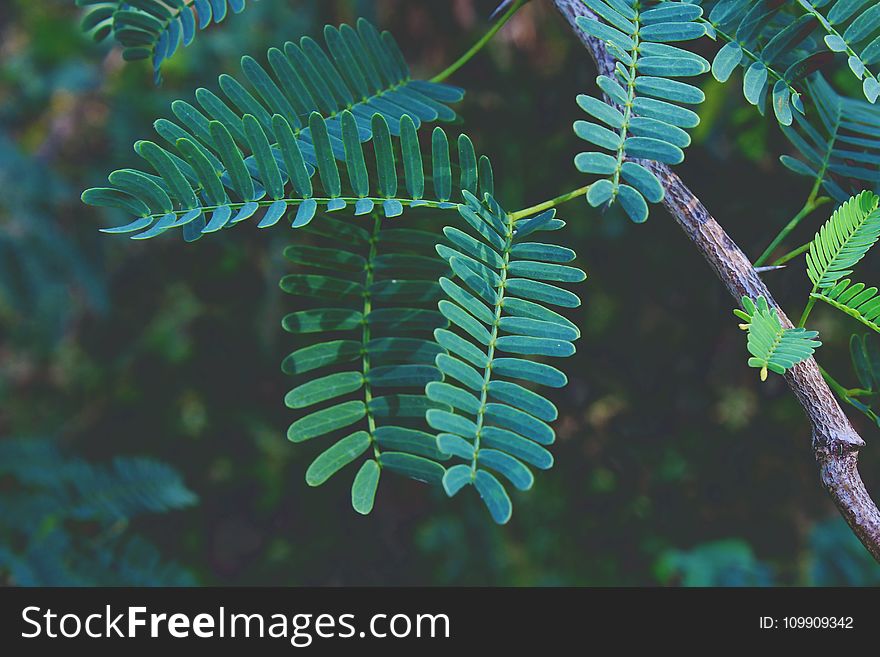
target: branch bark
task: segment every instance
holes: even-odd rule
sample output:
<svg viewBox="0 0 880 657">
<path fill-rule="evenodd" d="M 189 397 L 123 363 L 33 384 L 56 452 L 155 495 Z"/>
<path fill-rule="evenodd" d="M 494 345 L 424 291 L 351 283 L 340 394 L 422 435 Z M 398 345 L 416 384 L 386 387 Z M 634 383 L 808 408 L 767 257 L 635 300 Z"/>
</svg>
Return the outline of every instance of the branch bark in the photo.
<svg viewBox="0 0 880 657">
<path fill-rule="evenodd" d="M 821 480 L 842 515 L 869 552 L 880 562 L 880 511 L 867 491 L 858 471 L 858 450 L 866 444 L 850 423 L 821 374 L 813 358 L 789 370 L 784 377 L 807 414 L 812 427 L 812 448 L 819 467 Z M 755 298 L 762 294 L 775 307 L 784 326 L 793 325 L 777 304 L 747 257 L 695 195 L 667 165 L 640 161 L 657 176 L 666 190 L 663 204 L 738 303 L 743 295 Z M 613 77 L 615 62 L 603 42 L 589 36 L 576 26 L 578 16 L 597 19 L 581 0 L 552 0 L 558 10 L 590 53 L 600 73 Z"/>
</svg>

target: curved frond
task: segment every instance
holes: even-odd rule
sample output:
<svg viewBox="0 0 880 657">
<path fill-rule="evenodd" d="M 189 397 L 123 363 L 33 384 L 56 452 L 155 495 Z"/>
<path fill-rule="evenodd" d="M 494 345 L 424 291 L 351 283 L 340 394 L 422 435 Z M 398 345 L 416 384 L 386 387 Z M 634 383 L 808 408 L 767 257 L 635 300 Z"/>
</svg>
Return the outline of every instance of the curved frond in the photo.
<svg viewBox="0 0 880 657">
<path fill-rule="evenodd" d="M 832 215 L 816 235 L 806 256 L 808 276 L 813 284 L 813 292 L 835 286 L 840 279 L 852 273 L 852 268 L 864 257 L 880 236 L 880 211 L 878 207 L 880 197 L 869 191 L 864 191 L 841 205 Z"/>
<path fill-rule="evenodd" d="M 442 481 L 450 497 L 468 485 L 474 485 L 497 523 L 506 523 L 513 507 L 498 474 L 520 490 L 532 488 L 533 475 L 528 465 L 545 470 L 553 465 L 553 457 L 545 447 L 555 440 L 550 424 L 558 415 L 552 402 L 532 389 L 540 385 L 558 389 L 568 383 L 565 374 L 542 360 L 546 358 L 571 356 L 575 350 L 573 343 L 581 334 L 575 325 L 547 306 L 570 308 L 580 305 L 578 297 L 558 284 L 581 282 L 586 274 L 567 264 L 575 258 L 573 250 L 534 240 L 539 232 L 556 230 L 565 225 L 550 211 L 535 217 L 514 221 L 489 194 L 483 203 L 466 193 L 466 204 L 459 207 L 463 228 L 449 226 L 443 230 L 448 241 L 437 246 L 437 252 L 449 263 L 453 276 L 439 279 L 445 297 L 438 305 L 441 314 L 450 322 L 450 328 L 435 330 L 435 339 L 446 351 L 435 358 L 444 380 L 427 384 L 426 393 L 431 400 L 449 406 L 450 410 L 428 410 L 427 421 L 438 433 L 439 449 L 467 462 L 449 467 Z"/>
<path fill-rule="evenodd" d="M 447 408 L 430 402 L 424 395 L 425 385 L 442 377 L 433 362 L 442 349 L 432 341 L 432 331 L 448 323 L 435 307 L 442 293 L 438 281 L 446 265 L 433 254 L 434 233 L 415 228 L 396 228 L 393 221 L 375 214 L 353 222 L 321 217 L 301 232 L 309 242 L 287 247 L 285 257 L 296 265 L 296 272 L 281 279 L 281 289 L 297 297 L 299 310 L 284 317 L 283 328 L 297 336 L 297 347 L 282 363 L 283 372 L 294 377 L 294 385 L 284 401 L 300 415 L 289 428 L 288 437 L 292 442 L 319 441 L 324 448 L 306 471 L 306 482 L 317 487 L 350 463 L 361 462 L 352 486 L 352 506 L 363 515 L 371 511 L 382 470 L 391 470 L 421 481 L 440 484 L 445 469 L 438 463 L 450 458 L 438 449 L 435 437 L 425 425 L 425 412 L 430 408 Z"/>
<path fill-rule="evenodd" d="M 173 56 L 180 46 L 188 46 L 194 39 L 197 32 L 213 24 L 222 22 L 228 15 L 241 13 L 246 8 L 246 0 L 76 0 L 77 5 L 88 8 L 82 22 L 83 30 L 90 32 L 96 41 L 102 41 L 110 36 L 123 47 L 123 58 L 129 61 L 151 59 L 157 84 L 161 80 L 160 70 L 163 62 Z"/>
<path fill-rule="evenodd" d="M 602 20 L 578 19 L 578 26 L 589 35 L 605 42 L 617 61 L 615 77 L 600 76 L 596 82 L 614 105 L 609 105 L 593 97 L 580 95 L 577 103 L 594 121 L 577 121 L 574 126 L 576 135 L 599 149 L 581 153 L 575 159 L 576 166 L 581 172 L 601 177 L 588 191 L 587 200 L 594 207 L 619 201 L 629 217 L 636 222 L 646 221 L 648 214 L 647 201 L 656 203 L 663 199 L 663 188 L 655 176 L 635 159 L 677 164 L 684 160 L 683 149 L 690 144 L 690 137 L 685 130 L 699 125 L 699 115 L 684 106 L 699 104 L 705 99 L 700 89 L 679 79 L 696 76 L 709 71 L 709 63 L 700 56 L 671 44 L 697 39 L 707 34 L 704 24 L 698 21 L 703 12 L 699 6 L 675 2 L 645 3 L 638 0 L 584 0 L 585 4 Z"/>
<path fill-rule="evenodd" d="M 388 218 L 402 215 L 407 208 L 424 207 L 446 209 L 455 208 L 454 187 L 473 192 L 492 189 L 491 165 L 484 156 L 478 162 L 471 139 L 462 134 L 452 148 L 444 130 L 436 127 L 429 146 L 421 147 L 414 121 L 407 115 L 401 116 L 394 138 L 385 117 L 375 113 L 369 122 L 372 141 L 364 146 L 359 139 L 360 119 L 346 109 L 339 118 L 338 131 L 317 113 L 308 118 L 308 132 L 295 133 L 290 124 L 278 114 L 271 118 L 274 133 L 271 139 L 253 114 L 245 114 L 241 124 L 243 147 L 219 120 L 208 123 L 214 151 L 184 136 L 177 140 L 178 156 L 152 142 L 138 142 L 135 150 L 152 165 L 155 174 L 123 169 L 109 175 L 113 187 L 88 189 L 82 196 L 85 203 L 121 208 L 135 217 L 128 224 L 103 230 L 112 234 L 133 234 L 132 239 L 149 239 L 178 228 L 189 241 L 254 218 L 259 229 L 275 226 L 291 210 L 296 210 L 290 225 L 296 229 L 308 224 L 320 210 L 336 212 L 350 208 L 357 217 L 378 211 Z M 459 176 L 455 176 L 452 163 L 457 160 Z"/>
<path fill-rule="evenodd" d="M 752 356 L 748 361 L 748 366 L 760 369 L 760 377 L 762 381 L 767 380 L 768 370 L 780 375 L 793 366 L 810 358 L 821 343 L 815 339 L 819 333 L 801 328 L 782 328 L 776 309 L 770 309 L 765 297 L 761 296 L 755 301 L 746 296 L 742 298 L 743 310 L 735 310 L 734 313 L 746 322 L 740 327 L 748 332 L 747 347 Z"/>
<path fill-rule="evenodd" d="M 877 287 L 867 287 L 862 283 L 851 283 L 850 279 L 842 279 L 833 288 L 810 294 L 815 299 L 820 300 L 854 318 L 869 328 L 880 333 L 880 325 L 876 324 L 880 316 L 880 298 Z"/>
<path fill-rule="evenodd" d="M 785 166 L 796 173 L 821 181 L 825 190 L 839 202 L 843 202 L 862 189 L 875 187 L 880 188 L 880 108 L 862 100 L 852 99 L 839 95 L 820 74 L 807 83 L 808 93 L 815 107 L 818 120 L 809 121 L 800 115 L 795 117 L 796 126 L 783 127 L 783 132 L 801 155 L 799 159 L 784 155 L 779 159 Z"/>
</svg>

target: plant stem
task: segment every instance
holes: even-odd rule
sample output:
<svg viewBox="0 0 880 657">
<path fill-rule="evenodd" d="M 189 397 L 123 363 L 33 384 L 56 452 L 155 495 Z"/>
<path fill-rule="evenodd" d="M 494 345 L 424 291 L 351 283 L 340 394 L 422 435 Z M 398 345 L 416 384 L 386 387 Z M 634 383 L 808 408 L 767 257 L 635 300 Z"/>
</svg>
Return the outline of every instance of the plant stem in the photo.
<svg viewBox="0 0 880 657">
<path fill-rule="evenodd" d="M 804 328 L 808 317 L 816 302 L 816 298 L 811 296 L 805 308 L 798 324 L 798 328 Z"/>
<path fill-rule="evenodd" d="M 364 278 L 362 342 L 362 371 L 364 378 L 364 402 L 367 409 L 366 414 L 369 434 L 376 462 L 381 468 L 379 447 L 375 437 L 376 431 L 375 419 L 370 408 L 372 397 L 372 390 L 368 378 L 371 366 L 371 359 L 367 347 L 371 339 L 371 329 L 368 319 L 372 309 L 372 299 L 370 290 L 374 281 L 374 269 L 375 261 L 378 255 L 378 237 L 381 229 L 382 219 L 377 213 L 373 213 L 374 224 L 369 243 L 369 254 L 365 265 Z"/>
<path fill-rule="evenodd" d="M 513 4 L 497 22 L 484 34 L 482 38 L 456 61 L 440 73 L 432 78 L 431 82 L 442 82 L 457 71 L 478 53 L 510 19 L 528 0 L 517 0 Z"/>
<path fill-rule="evenodd" d="M 809 242 L 793 250 L 778 259 L 772 263 L 772 266 L 777 266 L 782 265 L 786 263 L 809 250 L 811 242 Z"/>
<path fill-rule="evenodd" d="M 529 207 L 510 214 L 511 220 L 516 221 L 555 207 L 563 203 L 585 195 L 591 186 L 587 185 L 557 197 L 534 206 Z"/>
<path fill-rule="evenodd" d="M 821 180 L 818 179 L 804 205 L 800 210 L 777 235 L 761 255 L 754 263 L 755 268 L 761 266 L 769 259 L 773 252 L 788 236 L 799 224 L 803 219 L 819 207 L 831 201 L 830 197 L 821 197 L 817 198 L 819 187 Z"/>
</svg>

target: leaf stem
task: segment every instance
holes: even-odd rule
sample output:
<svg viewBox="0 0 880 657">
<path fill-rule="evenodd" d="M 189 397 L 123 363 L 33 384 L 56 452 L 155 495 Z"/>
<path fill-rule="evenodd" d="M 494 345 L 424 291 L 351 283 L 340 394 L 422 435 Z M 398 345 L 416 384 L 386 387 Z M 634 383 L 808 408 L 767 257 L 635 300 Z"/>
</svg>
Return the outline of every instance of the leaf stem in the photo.
<svg viewBox="0 0 880 657">
<path fill-rule="evenodd" d="M 368 349 L 368 345 L 371 339 L 371 330 L 369 320 L 369 316 L 372 310 L 371 290 L 374 279 L 374 265 L 378 252 L 377 246 L 382 220 L 378 213 L 373 213 L 374 224 L 369 243 L 369 254 L 366 261 L 364 275 L 362 345 L 362 371 L 364 378 L 364 399 L 369 435 L 377 465 L 381 468 L 379 447 L 375 437 L 376 429 L 375 419 L 369 405 L 372 400 L 372 390 L 368 378 L 371 366 L 371 361 Z"/>
<path fill-rule="evenodd" d="M 805 308 L 798 324 L 798 328 L 804 328 L 808 317 L 814 306 L 816 302 L 816 298 L 811 296 Z"/>
<path fill-rule="evenodd" d="M 577 189 L 536 205 L 526 208 L 510 214 L 511 220 L 516 221 L 555 207 L 563 203 L 585 195 L 591 186 L 587 185 Z"/>
<path fill-rule="evenodd" d="M 754 263 L 755 268 L 764 265 L 775 250 L 788 236 L 799 225 L 801 221 L 816 209 L 832 200 L 828 197 L 817 197 L 821 180 L 818 179 L 804 205 L 798 212 L 775 237 L 770 244 L 761 255 Z M 797 253 L 790 257 L 796 257 Z M 778 260 L 776 264 L 781 264 Z"/>
<path fill-rule="evenodd" d="M 437 83 L 442 82 L 457 71 L 475 56 L 497 33 L 528 0 L 516 0 L 513 4 L 502 16 L 483 36 L 479 41 L 475 44 L 456 61 L 440 73 L 433 77 L 430 81 Z"/>
<path fill-rule="evenodd" d="M 778 259 L 772 263 L 772 266 L 779 266 L 784 264 L 788 262 L 798 256 L 808 251 L 811 243 L 812 242 L 808 242 L 782 256 Z"/>
</svg>

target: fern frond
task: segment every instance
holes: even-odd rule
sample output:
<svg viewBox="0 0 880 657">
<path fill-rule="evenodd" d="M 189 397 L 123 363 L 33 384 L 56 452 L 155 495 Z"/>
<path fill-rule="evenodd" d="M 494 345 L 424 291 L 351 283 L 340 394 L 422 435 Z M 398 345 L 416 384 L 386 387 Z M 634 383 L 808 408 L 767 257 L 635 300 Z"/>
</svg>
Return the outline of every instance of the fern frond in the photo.
<svg viewBox="0 0 880 657">
<path fill-rule="evenodd" d="M 720 82 L 726 82 L 737 67 L 743 69 L 743 96 L 764 115 L 770 99 L 777 121 L 784 126 L 791 125 L 796 114 L 804 115 L 804 107 L 797 84 L 824 65 L 834 56 L 822 50 L 816 36 L 821 26 L 816 18 L 799 10 L 794 4 L 767 0 L 756 2 L 749 0 L 722 0 L 713 4 L 707 18 L 710 33 L 727 42 L 717 53 L 712 63 L 713 76 Z"/>
<path fill-rule="evenodd" d="M 401 209 L 395 182 L 388 177 L 394 161 L 389 133 L 400 137 L 410 196 L 404 200 L 411 204 L 424 204 L 421 162 L 417 162 L 415 130 L 424 122 L 451 121 L 457 116 L 447 103 L 459 101 L 463 94 L 459 88 L 412 79 L 392 37 L 380 34 L 367 21 L 359 21 L 357 31 L 350 27 L 327 28 L 328 47 L 337 64 L 310 38 L 269 50 L 268 59 L 274 78 L 253 57 L 242 58 L 242 67 L 249 89 L 230 75 L 221 75 L 218 82 L 227 102 L 207 89 L 198 89 L 195 98 L 201 109 L 181 100 L 171 104 L 179 124 L 163 118 L 153 124 L 167 147 L 148 141 L 136 142 L 135 151 L 151 165 L 152 173 L 126 169 L 111 173 L 108 187 L 88 189 L 83 195 L 84 203 L 121 209 L 135 220 L 108 233 L 136 233 L 135 238 L 145 239 L 179 227 L 188 240 L 247 219 L 260 210 L 267 212 L 261 224 L 264 228 L 280 220 L 289 204 L 300 207 L 299 226 L 321 205 L 333 212 L 360 200 L 359 211 L 380 202 L 390 216 Z M 363 143 L 374 139 L 376 129 L 381 132 L 374 146 L 379 172 L 383 174 L 372 198 L 364 182 Z M 351 184 L 344 195 L 336 161 L 345 161 Z M 438 204 L 447 200 L 445 178 L 435 177 Z M 324 195 L 315 195 L 311 179 L 317 169 Z M 434 150 L 439 158 L 434 164 L 444 170 L 443 143 L 437 143 Z M 480 165 L 463 158 L 472 177 Z M 471 144 L 459 144 L 467 157 L 473 155 Z"/>
<path fill-rule="evenodd" d="M 816 348 L 822 343 L 814 339 L 818 336 L 818 332 L 799 328 L 782 328 L 776 309 L 770 309 L 765 297 L 761 296 L 755 301 L 746 296 L 742 298 L 743 310 L 735 310 L 734 313 L 746 322 L 740 327 L 748 332 L 747 347 L 752 356 L 748 361 L 748 366 L 760 369 L 760 377 L 762 381 L 767 380 L 768 370 L 781 375 L 788 369 L 812 356 Z"/>
<path fill-rule="evenodd" d="M 577 136 L 602 150 L 580 153 L 575 160 L 576 167 L 583 173 L 604 177 L 589 187 L 586 200 L 594 207 L 619 201 L 629 217 L 636 222 L 644 222 L 649 214 L 646 200 L 655 203 L 662 200 L 664 192 L 659 180 L 644 166 L 632 159 L 677 164 L 684 160 L 683 149 L 690 144 L 690 137 L 684 129 L 698 126 L 700 116 L 681 105 L 697 105 L 705 99 L 699 88 L 676 79 L 701 75 L 709 70 L 709 63 L 700 56 L 670 44 L 693 40 L 706 35 L 705 26 L 697 21 L 703 13 L 699 6 L 675 2 L 645 3 L 638 0 L 584 0 L 585 4 L 600 17 L 601 21 L 579 17 L 578 26 L 586 33 L 605 42 L 617 61 L 615 77 L 599 76 L 597 84 L 619 109 L 590 96 L 578 96 L 578 105 L 597 122 L 577 121 L 574 128 Z"/>
<path fill-rule="evenodd" d="M 459 207 L 466 231 L 452 226 L 443 229 L 448 242 L 437 246 L 437 252 L 448 262 L 455 277 L 439 279 L 446 298 L 437 306 L 451 327 L 435 331 L 435 340 L 447 351 L 435 359 L 444 381 L 427 384 L 426 395 L 437 403 L 448 405 L 452 410 L 428 410 L 427 421 L 437 432 L 439 449 L 467 462 L 449 468 L 443 478 L 444 489 L 452 497 L 468 484 L 474 485 L 497 523 L 506 523 L 513 509 L 507 492 L 491 470 L 501 475 L 520 490 L 530 489 L 534 476 L 524 462 L 543 470 L 553 466 L 553 457 L 545 447 L 555 440 L 550 424 L 558 415 L 553 403 L 530 388 L 538 385 L 560 388 L 568 382 L 563 372 L 536 359 L 571 356 L 580 333 L 574 324 L 546 306 L 553 305 L 571 309 L 581 304 L 577 296 L 556 284 L 582 282 L 585 272 L 567 265 L 576 255 L 569 249 L 528 239 L 538 232 L 556 230 L 564 226 L 552 210 L 533 218 L 514 221 L 489 194 L 482 203 L 466 192 L 466 204 Z"/>
<path fill-rule="evenodd" d="M 829 51 L 846 55 L 848 65 L 852 72 L 862 83 L 864 96 L 874 104 L 880 96 L 880 83 L 877 76 L 869 67 L 880 63 L 880 4 L 867 0 L 813 0 L 797 0 L 800 5 L 811 15 L 817 19 L 825 33 L 824 41 Z"/>
<path fill-rule="evenodd" d="M 784 133 L 801 155 L 800 160 L 784 154 L 780 159 L 782 164 L 794 172 L 821 181 L 824 189 L 841 204 L 862 189 L 880 187 L 880 108 L 861 100 L 847 98 L 838 94 L 820 74 L 807 83 L 807 92 L 815 105 L 817 120 L 810 121 L 800 116 L 796 116 L 796 126 L 782 128 Z"/>
<path fill-rule="evenodd" d="M 313 143 L 296 138 L 285 120 L 277 115 L 272 119 L 280 137 L 276 146 L 271 146 L 256 118 L 245 114 L 243 126 L 253 147 L 253 155 L 245 159 L 223 126 L 213 121 L 211 129 L 222 146 L 220 153 L 230 172 L 217 175 L 216 170 L 192 142 L 182 138 L 177 144 L 189 158 L 191 166 L 150 142 L 140 142 L 136 149 L 155 166 L 161 178 L 128 170 L 111 173 L 111 181 L 128 190 L 101 188 L 88 190 L 82 195 L 85 203 L 124 206 L 141 216 L 126 225 L 102 230 L 111 234 L 135 233 L 131 239 L 148 239 L 181 227 L 188 242 L 258 216 L 258 229 L 275 226 L 291 208 L 297 210 L 290 227 L 298 228 L 308 224 L 321 209 L 335 213 L 351 206 L 356 217 L 379 210 L 388 218 L 399 216 L 409 207 L 453 208 L 453 171 L 449 140 L 442 128 L 434 128 L 430 149 L 422 153 L 414 121 L 407 115 L 400 118 L 400 138 L 393 138 L 385 118 L 376 113 L 370 123 L 375 138 L 365 148 L 358 138 L 358 119 L 346 109 L 341 116 L 340 125 L 344 162 L 337 162 L 327 122 L 315 112 L 308 121 Z M 477 159 L 471 139 L 463 135 L 456 141 L 461 182 L 470 192 L 492 182 L 491 166 L 486 158 Z M 425 162 L 429 163 L 433 189 L 426 189 Z M 165 182 L 170 194 L 155 184 Z"/>
<path fill-rule="evenodd" d="M 431 340 L 432 330 L 447 324 L 435 305 L 442 293 L 437 281 L 446 267 L 432 252 L 434 233 L 414 228 L 397 228 L 387 219 L 375 213 L 360 225 L 325 217 L 304 229 L 304 237 L 315 238 L 322 246 L 298 244 L 285 249 L 286 258 L 298 265 L 298 272 L 281 279 L 282 290 L 309 300 L 309 307 L 286 316 L 282 326 L 298 337 L 297 349 L 284 360 L 282 370 L 295 378 L 296 385 L 286 396 L 286 405 L 303 413 L 289 428 L 288 438 L 295 443 L 315 440 L 332 441 L 307 469 L 306 482 L 317 487 L 351 462 L 362 461 L 352 487 L 352 506 L 363 515 L 371 511 L 382 470 L 388 469 L 418 480 L 439 484 L 445 471 L 438 462 L 450 458 L 438 449 L 434 435 L 426 431 L 425 410 L 438 407 L 424 396 L 425 384 L 441 379 L 433 360 L 443 350 Z"/>
<path fill-rule="evenodd" d="M 111 35 L 123 47 L 123 58 L 129 61 L 148 59 L 152 62 L 156 82 L 159 83 L 162 63 L 173 56 L 180 46 L 188 46 L 194 39 L 197 31 L 224 20 L 229 13 L 241 13 L 245 8 L 247 0 L 76 0 L 77 5 L 89 8 L 82 21 L 82 29 L 91 33 L 95 41 L 102 41 Z"/>
<path fill-rule="evenodd" d="M 874 331 L 880 333 L 880 326 L 876 322 L 880 316 L 880 298 L 877 287 L 867 287 L 862 283 L 851 283 L 850 279 L 842 279 L 833 288 L 816 293 L 812 293 L 811 297 L 822 301 L 855 319 Z"/>
<path fill-rule="evenodd" d="M 806 256 L 808 275 L 814 286 L 812 292 L 834 286 L 838 281 L 853 272 L 851 268 L 863 258 L 880 236 L 880 211 L 878 207 L 880 197 L 869 191 L 864 191 L 841 205 L 832 215 L 816 235 Z"/>
</svg>

